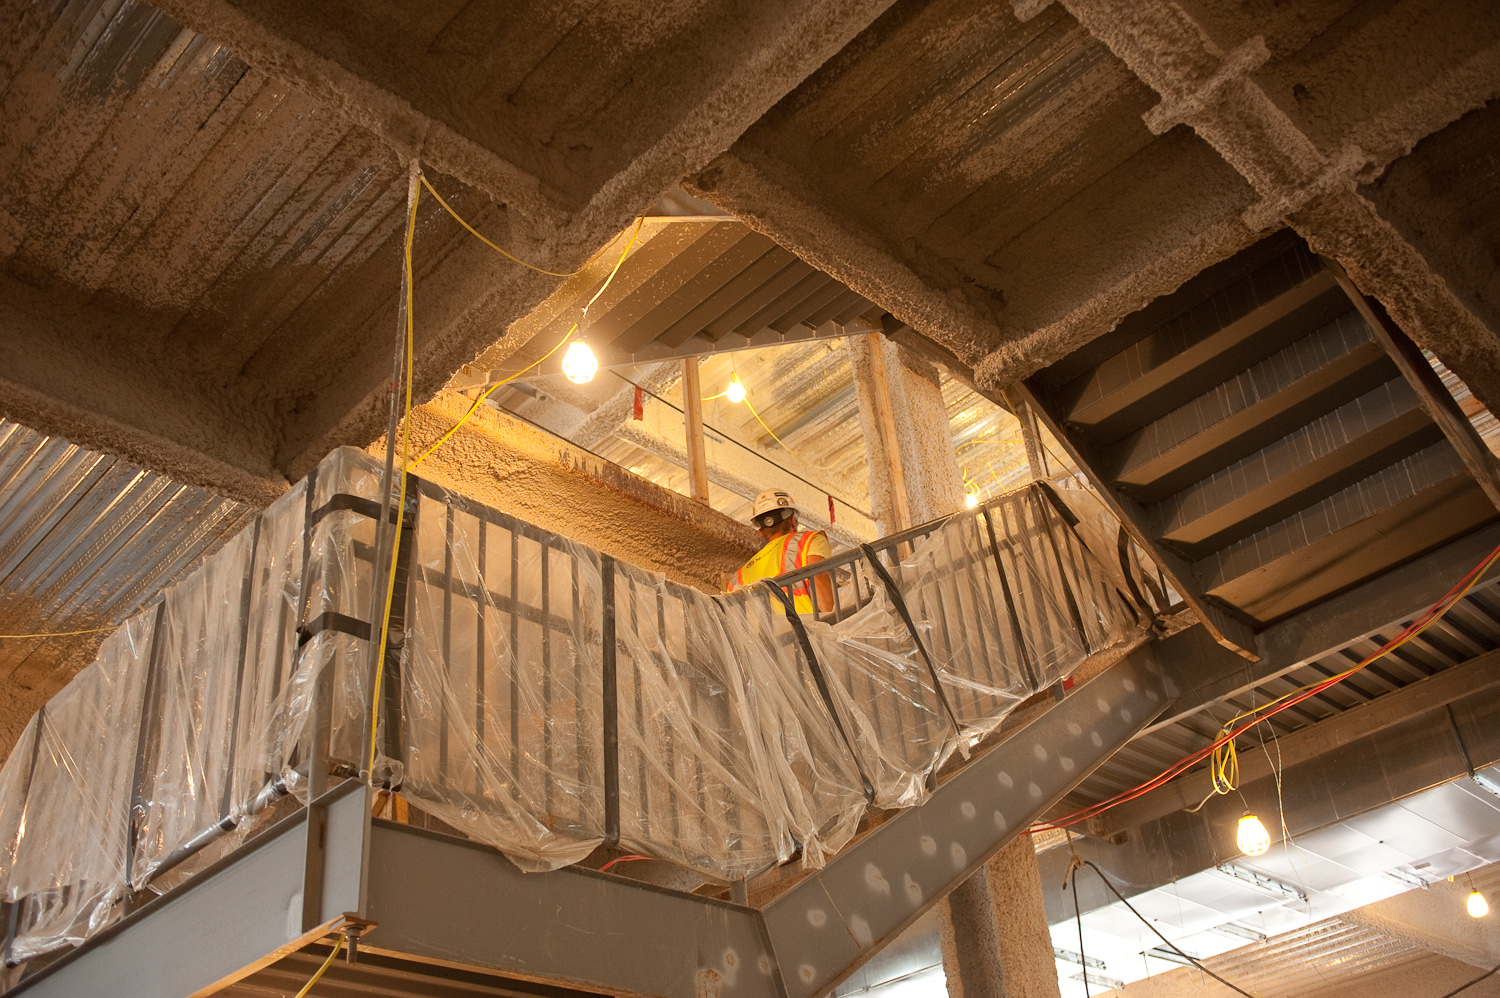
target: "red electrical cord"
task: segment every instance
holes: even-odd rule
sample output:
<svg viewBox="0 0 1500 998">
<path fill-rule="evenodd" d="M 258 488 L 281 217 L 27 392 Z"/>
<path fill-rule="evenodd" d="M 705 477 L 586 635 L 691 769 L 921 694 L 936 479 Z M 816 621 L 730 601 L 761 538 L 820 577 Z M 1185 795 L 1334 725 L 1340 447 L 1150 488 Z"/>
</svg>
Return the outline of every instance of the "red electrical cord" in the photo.
<svg viewBox="0 0 1500 998">
<path fill-rule="evenodd" d="M 1052 821 L 1035 824 L 1027 831 L 1034 832 L 1066 828 L 1094 817 L 1113 807 L 1141 796 L 1159 787 L 1252 727 L 1348 678 L 1419 634 L 1447 612 L 1471 588 L 1481 574 L 1500 557 L 1499 545 L 1492 552 L 1433 605 L 1398 634 L 1352 668 L 1317 684 L 1283 701 L 1264 713 L 1225 733 L 1199 750 L 1180 759 L 1156 776 L 1107 800 L 1091 805 Z"/>
<path fill-rule="evenodd" d="M 611 860 L 599 868 L 600 872 L 605 872 L 615 865 L 624 862 L 650 859 L 646 856 L 630 854 L 632 855 L 624 855 Z"/>
</svg>

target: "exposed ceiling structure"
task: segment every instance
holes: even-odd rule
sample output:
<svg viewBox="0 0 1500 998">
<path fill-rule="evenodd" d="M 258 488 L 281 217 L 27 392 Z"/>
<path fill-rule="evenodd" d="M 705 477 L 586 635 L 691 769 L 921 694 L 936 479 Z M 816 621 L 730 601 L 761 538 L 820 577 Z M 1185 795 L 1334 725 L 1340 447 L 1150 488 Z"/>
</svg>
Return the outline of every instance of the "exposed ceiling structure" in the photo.
<svg viewBox="0 0 1500 998">
<path fill-rule="evenodd" d="M 513 4 L 203 0 L 51 0 L 6 4 L 0 24 L 0 358 L 0 583 L 8 631 L 90 630 L 128 614 L 339 444 L 371 445 L 387 428 L 413 165 L 463 219 L 529 267 L 484 247 L 424 190 L 412 224 L 416 392 L 422 400 L 527 373 L 491 397 L 491 405 L 649 483 L 686 493 L 681 357 L 700 358 L 713 511 L 740 522 L 758 488 L 783 483 L 844 544 L 878 534 L 849 337 L 877 333 L 942 370 L 939 384 L 965 489 L 988 497 L 1030 475 L 1013 408 L 1033 403 L 1054 482 L 1095 486 L 1102 530 L 1156 563 L 1162 588 L 1181 598 L 1162 654 L 1183 667 L 1188 693 L 1058 806 L 1062 814 L 1111 797 L 1211 739 L 1228 717 L 1344 670 L 1378 648 L 1500 540 L 1495 409 L 1500 390 L 1500 16 L 1487 0 L 1013 0 Z M 1439 625 L 1358 675 L 1268 724 L 1295 763 L 1256 762 L 1245 739 L 1247 798 L 1302 785 L 1293 834 L 1314 836 L 1487 766 L 1500 616 L 1492 572 Z M 1214 834 L 1240 806 L 1216 799 L 1192 816 L 1202 770 L 1087 825 L 1089 848 L 1127 858 L 1143 842 L 1194 861 L 1136 882 L 1142 894 L 1197 876 L 1227 847 Z M 1284 961 L 1287 976 L 1255 985 L 1311 995 L 1330 987 L 1329 946 L 1353 983 L 1433 958 L 1313 914 L 1245 959 Z M 0 647 L 6 694 L 24 708 L 82 664 L 93 636 Z M 550 354 L 576 321 L 604 364 L 592 385 L 567 384 Z M 703 516 L 693 529 L 731 560 L 746 531 Z M 932 979 L 918 948 L 890 979 Z M 755 409 L 715 397 L 735 375 Z M 1226 972 L 1255 977 L 1236 955 L 1204 953 Z M 654 494 L 641 505 L 671 520 L 674 499 Z M 254 986 L 281 987 L 285 966 Z"/>
</svg>

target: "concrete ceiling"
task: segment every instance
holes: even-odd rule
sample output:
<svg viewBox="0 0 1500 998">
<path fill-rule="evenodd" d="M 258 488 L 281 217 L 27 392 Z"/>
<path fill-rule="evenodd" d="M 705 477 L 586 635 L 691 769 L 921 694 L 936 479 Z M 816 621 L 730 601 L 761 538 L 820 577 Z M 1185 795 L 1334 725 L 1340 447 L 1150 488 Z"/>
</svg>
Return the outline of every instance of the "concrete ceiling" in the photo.
<svg viewBox="0 0 1500 998">
<path fill-rule="evenodd" d="M 1485 400 L 1500 399 L 1500 341 L 1495 340 L 1494 99 L 1500 91 L 1500 18 L 1482 1 L 1293 5 L 1077 0 L 976 5 L 958 0 L 825 0 L 821 3 L 519 4 L 500 13 L 459 1 L 420 5 L 65 1 L 7 6 L 0 114 L 8 186 L 0 197 L 5 412 L 36 428 L 134 457 L 145 466 L 261 502 L 333 445 L 378 437 L 387 397 L 407 161 L 414 155 L 455 207 L 513 251 L 553 271 L 577 268 L 679 181 L 919 331 L 915 340 L 990 391 L 1055 359 L 1284 222 L 1345 266 L 1418 342 L 1433 349 Z M 428 396 L 551 293 L 560 282 L 490 255 L 428 201 L 417 226 L 418 388 Z"/>
</svg>

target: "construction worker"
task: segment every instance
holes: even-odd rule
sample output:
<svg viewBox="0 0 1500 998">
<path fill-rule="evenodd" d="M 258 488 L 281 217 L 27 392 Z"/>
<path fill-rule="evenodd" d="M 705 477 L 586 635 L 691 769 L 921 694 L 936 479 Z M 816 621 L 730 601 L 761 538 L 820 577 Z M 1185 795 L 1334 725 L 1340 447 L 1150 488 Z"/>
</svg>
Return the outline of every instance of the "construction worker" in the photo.
<svg viewBox="0 0 1500 998">
<path fill-rule="evenodd" d="M 748 586 L 757 581 L 800 569 L 830 557 L 830 546 L 826 534 L 818 530 L 799 530 L 797 512 L 792 498 L 787 492 L 777 489 L 766 489 L 757 496 L 753 505 L 751 520 L 765 542 L 764 546 L 737 571 L 729 588 L 733 590 Z M 832 579 L 830 573 L 814 576 L 819 611 L 828 612 L 834 608 Z M 803 581 L 789 589 L 799 613 L 811 612 L 812 605 L 807 582 Z"/>
</svg>

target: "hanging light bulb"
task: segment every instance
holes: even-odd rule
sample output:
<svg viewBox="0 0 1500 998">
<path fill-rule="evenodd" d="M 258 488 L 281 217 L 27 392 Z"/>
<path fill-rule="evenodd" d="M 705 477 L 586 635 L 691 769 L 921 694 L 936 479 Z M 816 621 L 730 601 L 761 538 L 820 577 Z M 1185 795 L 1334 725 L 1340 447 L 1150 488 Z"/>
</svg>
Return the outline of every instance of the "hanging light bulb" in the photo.
<svg viewBox="0 0 1500 998">
<path fill-rule="evenodd" d="M 1487 915 L 1489 911 L 1488 903 L 1482 893 L 1474 889 L 1467 897 L 1466 906 L 1469 915 L 1474 918 L 1481 918 Z"/>
<path fill-rule="evenodd" d="M 725 397 L 732 403 L 740 403 L 744 401 L 746 397 L 746 390 L 736 375 L 733 374 L 725 392 Z"/>
<path fill-rule="evenodd" d="M 579 384 L 584 384 L 593 380 L 598 368 L 598 362 L 589 346 L 583 340 L 575 340 L 566 350 L 562 363 L 562 371 L 570 381 Z"/>
<path fill-rule="evenodd" d="M 965 501 L 967 508 L 973 508 L 977 506 L 980 500 L 978 494 L 974 492 L 967 492 Z"/>
<path fill-rule="evenodd" d="M 1250 856 L 1262 855 L 1270 849 L 1271 841 L 1269 833 L 1258 817 L 1247 812 L 1239 819 L 1237 830 L 1237 845 L 1244 854 Z"/>
</svg>

